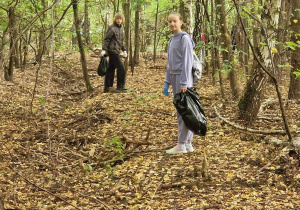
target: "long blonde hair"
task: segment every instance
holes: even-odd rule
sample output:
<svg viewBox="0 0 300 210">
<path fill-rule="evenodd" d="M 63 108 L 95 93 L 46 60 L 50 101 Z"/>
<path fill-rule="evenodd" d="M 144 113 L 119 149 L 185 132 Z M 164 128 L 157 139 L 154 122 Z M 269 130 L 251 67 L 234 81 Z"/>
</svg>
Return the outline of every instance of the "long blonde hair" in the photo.
<svg viewBox="0 0 300 210">
<path fill-rule="evenodd" d="M 178 16 L 180 21 L 182 21 L 182 24 L 181 29 L 185 29 L 186 27 L 185 23 L 183 21 L 182 15 L 180 13 L 176 12 L 171 12 L 168 16 L 168 17 L 172 15 Z"/>
</svg>

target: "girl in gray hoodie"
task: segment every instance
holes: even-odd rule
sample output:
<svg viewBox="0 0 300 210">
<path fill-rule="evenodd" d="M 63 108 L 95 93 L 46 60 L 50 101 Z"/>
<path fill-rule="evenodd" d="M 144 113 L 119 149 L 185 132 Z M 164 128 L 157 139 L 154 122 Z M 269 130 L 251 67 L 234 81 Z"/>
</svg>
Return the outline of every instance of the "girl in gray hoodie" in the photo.
<svg viewBox="0 0 300 210">
<path fill-rule="evenodd" d="M 172 86 L 173 94 L 174 96 L 176 93 L 185 92 L 188 87 L 193 87 L 192 63 L 193 65 L 193 49 L 195 45 L 190 35 L 183 31 L 184 25 L 182 17 L 179 13 L 172 12 L 168 17 L 168 24 L 170 29 L 173 33 L 173 35 L 169 42 L 167 51 L 168 55 L 166 75 L 164 82 L 164 87 L 163 91 L 164 95 L 168 96 L 169 94 L 168 90 L 170 85 Z M 192 144 L 193 137 L 193 133 L 186 127 L 184 122 L 182 118 L 177 111 L 178 129 L 178 142 L 176 146 L 171 149 L 166 151 L 169 154 L 174 154 L 185 153 L 194 151 Z"/>
</svg>

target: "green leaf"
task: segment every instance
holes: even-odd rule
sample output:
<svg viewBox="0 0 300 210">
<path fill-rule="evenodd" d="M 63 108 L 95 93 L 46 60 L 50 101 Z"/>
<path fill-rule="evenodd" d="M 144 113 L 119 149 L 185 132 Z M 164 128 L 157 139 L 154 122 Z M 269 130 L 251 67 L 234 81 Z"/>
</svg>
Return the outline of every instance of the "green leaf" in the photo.
<svg viewBox="0 0 300 210">
<path fill-rule="evenodd" d="M 293 68 L 293 66 L 289 65 L 276 65 L 280 68 Z"/>
<path fill-rule="evenodd" d="M 84 166 L 85 170 L 90 171 L 92 171 L 92 166 L 88 165 L 89 164 L 84 164 Z"/>
<path fill-rule="evenodd" d="M 297 80 L 300 76 L 300 69 L 297 69 L 297 70 L 292 73 L 296 76 L 296 78 Z"/>
<path fill-rule="evenodd" d="M 266 46 L 268 45 L 264 42 L 263 42 L 258 43 L 262 46 Z"/>
<path fill-rule="evenodd" d="M 41 106 L 42 105 L 44 105 L 46 101 L 45 100 L 43 97 L 42 99 L 40 99 Z"/>
</svg>

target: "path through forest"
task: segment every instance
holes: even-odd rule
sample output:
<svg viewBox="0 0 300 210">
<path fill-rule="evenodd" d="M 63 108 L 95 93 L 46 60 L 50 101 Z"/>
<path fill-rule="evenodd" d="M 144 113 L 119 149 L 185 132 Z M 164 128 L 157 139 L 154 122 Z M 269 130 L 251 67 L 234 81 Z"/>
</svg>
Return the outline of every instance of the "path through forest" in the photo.
<svg viewBox="0 0 300 210">
<path fill-rule="evenodd" d="M 143 60 L 132 76 L 129 72 L 127 78 L 128 93 L 103 93 L 103 79 L 95 74 L 99 58 L 88 55 L 88 67 L 90 71 L 90 78 L 94 88 L 93 93 L 86 93 L 78 54 L 57 57 L 52 71 L 48 69 L 49 59 L 44 60 L 39 76 L 31 116 L 30 109 L 35 80 L 37 66 L 30 65 L 23 71 L 16 69 L 14 83 L 2 81 L 0 99 L 1 110 L 0 197 L 6 209 L 173 209 L 300 209 L 299 191 L 300 187 L 299 161 L 295 158 L 277 158 L 284 146 L 271 143 L 272 139 L 287 140 L 287 136 L 248 133 L 236 129 L 221 120 L 213 109 L 215 105 L 223 117 L 237 124 L 244 125 L 238 120 L 236 102 L 228 100 L 225 107 L 220 106 L 220 95 L 218 85 L 212 86 L 210 76 L 204 75 L 201 82 L 197 85 L 208 120 L 208 131 L 206 137 L 195 137 L 194 144 L 196 149 L 192 154 L 168 155 L 164 151 L 176 144 L 177 129 L 175 109 L 172 103 L 172 97 L 163 97 L 162 90 L 166 61 L 165 55 L 161 55 L 155 66 L 152 62 Z M 261 115 L 261 119 L 251 128 L 263 130 L 284 130 L 275 91 L 271 84 L 267 89 L 266 98 Z M 300 121 L 299 111 L 300 105 L 299 101 L 285 101 L 289 121 L 293 127 Z M 281 88 L 285 99 L 287 87 L 284 83 Z"/>
</svg>

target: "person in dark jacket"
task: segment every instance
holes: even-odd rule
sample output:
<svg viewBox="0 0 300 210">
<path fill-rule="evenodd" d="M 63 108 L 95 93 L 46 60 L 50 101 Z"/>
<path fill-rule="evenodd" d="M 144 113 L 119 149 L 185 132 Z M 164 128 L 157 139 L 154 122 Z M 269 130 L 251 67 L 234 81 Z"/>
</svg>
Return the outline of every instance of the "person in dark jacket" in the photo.
<svg viewBox="0 0 300 210">
<path fill-rule="evenodd" d="M 109 59 L 109 63 L 105 78 L 104 88 L 104 92 L 113 91 L 113 84 L 114 80 L 115 70 L 117 67 L 117 91 L 114 92 L 126 92 L 125 83 L 125 68 L 120 56 L 120 52 L 123 51 L 123 57 L 127 57 L 127 51 L 123 44 L 124 34 L 122 24 L 124 23 L 125 19 L 123 14 L 117 14 L 114 16 L 113 25 L 109 26 L 102 46 L 101 57 L 108 53 Z"/>
</svg>

